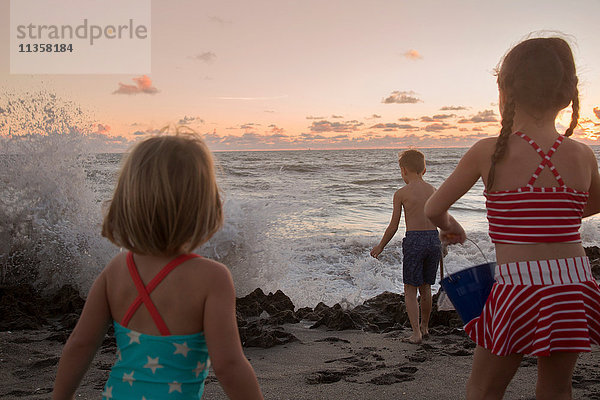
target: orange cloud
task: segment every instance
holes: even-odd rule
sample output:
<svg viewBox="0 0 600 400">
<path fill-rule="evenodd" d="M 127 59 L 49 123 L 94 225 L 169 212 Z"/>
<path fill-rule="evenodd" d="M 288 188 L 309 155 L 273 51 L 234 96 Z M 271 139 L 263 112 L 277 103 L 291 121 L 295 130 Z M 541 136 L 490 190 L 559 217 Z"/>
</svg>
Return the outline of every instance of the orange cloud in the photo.
<svg viewBox="0 0 600 400">
<path fill-rule="evenodd" d="M 403 54 L 405 58 L 412 60 L 418 60 L 423 58 L 417 50 L 411 49 Z"/>
<path fill-rule="evenodd" d="M 152 80 L 146 75 L 140 76 L 142 77 L 132 78 L 136 85 L 130 85 L 124 84 L 119 82 L 119 88 L 112 93 L 115 94 L 120 94 L 133 95 L 141 93 L 150 94 L 155 94 L 159 91 L 156 87 L 152 86 Z"/>
<path fill-rule="evenodd" d="M 283 135 L 285 131 L 283 128 L 278 127 L 274 124 L 272 124 L 268 126 L 268 128 L 272 128 L 266 132 L 268 133 L 272 133 L 274 135 L 286 136 L 288 135 Z"/>
<path fill-rule="evenodd" d="M 600 108 L 596 107 L 593 109 L 595 116 L 596 114 L 596 117 L 600 119 Z"/>
</svg>

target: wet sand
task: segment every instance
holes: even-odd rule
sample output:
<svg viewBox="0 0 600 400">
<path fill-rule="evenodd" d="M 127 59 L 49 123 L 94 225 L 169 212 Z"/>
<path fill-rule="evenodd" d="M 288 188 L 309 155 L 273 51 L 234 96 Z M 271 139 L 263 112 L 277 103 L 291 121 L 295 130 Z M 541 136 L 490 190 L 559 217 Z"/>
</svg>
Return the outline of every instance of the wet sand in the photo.
<svg viewBox="0 0 600 400">
<path fill-rule="evenodd" d="M 253 347 L 244 349 L 253 366 L 266 399 L 384 399 L 389 398 L 462 399 L 472 360 L 473 344 L 461 331 L 453 328 L 435 328 L 428 339 L 419 346 L 400 341 L 409 333 L 408 329 L 382 334 L 354 330 L 332 331 L 325 329 L 309 329 L 306 322 L 286 324 L 281 327 L 297 337 L 298 341 L 266 349 Z M 62 347 L 62 336 L 51 329 L 0 332 L 0 399 L 49 399 L 58 360 Z M 600 399 L 600 354 L 596 351 L 581 355 L 574 377 L 574 399 Z M 108 340 L 99 351 L 77 394 L 77 399 L 98 399 L 114 358 L 114 347 Z M 536 357 L 526 357 L 506 393 L 505 399 L 534 399 L 536 375 Z M 212 371 L 206 385 L 204 399 L 227 399 Z"/>
</svg>

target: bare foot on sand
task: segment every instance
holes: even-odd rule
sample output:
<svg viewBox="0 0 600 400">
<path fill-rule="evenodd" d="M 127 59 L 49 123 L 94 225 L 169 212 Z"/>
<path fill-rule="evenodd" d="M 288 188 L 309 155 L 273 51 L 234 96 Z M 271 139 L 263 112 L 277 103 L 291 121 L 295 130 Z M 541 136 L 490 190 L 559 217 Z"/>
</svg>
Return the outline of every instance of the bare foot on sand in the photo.
<svg viewBox="0 0 600 400">
<path fill-rule="evenodd" d="M 413 334 L 414 335 L 408 336 L 410 337 L 406 337 L 401 341 L 413 344 L 421 344 L 422 340 L 422 339 L 421 335 L 417 336 Z"/>
<path fill-rule="evenodd" d="M 428 328 L 425 328 L 421 327 L 420 330 L 422 338 L 425 339 L 429 337 L 429 333 Z"/>
</svg>

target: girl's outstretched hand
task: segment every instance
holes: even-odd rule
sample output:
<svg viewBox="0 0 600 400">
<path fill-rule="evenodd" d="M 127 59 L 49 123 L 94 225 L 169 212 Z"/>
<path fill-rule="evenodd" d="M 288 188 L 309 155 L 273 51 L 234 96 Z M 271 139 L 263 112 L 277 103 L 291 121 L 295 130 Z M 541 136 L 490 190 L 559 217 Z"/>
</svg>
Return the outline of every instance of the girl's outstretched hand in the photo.
<svg viewBox="0 0 600 400">
<path fill-rule="evenodd" d="M 450 224 L 448 228 L 444 230 L 440 229 L 440 239 L 443 244 L 447 245 L 451 244 L 464 243 L 466 239 L 466 233 L 462 227 L 454 218 L 450 217 Z"/>
</svg>

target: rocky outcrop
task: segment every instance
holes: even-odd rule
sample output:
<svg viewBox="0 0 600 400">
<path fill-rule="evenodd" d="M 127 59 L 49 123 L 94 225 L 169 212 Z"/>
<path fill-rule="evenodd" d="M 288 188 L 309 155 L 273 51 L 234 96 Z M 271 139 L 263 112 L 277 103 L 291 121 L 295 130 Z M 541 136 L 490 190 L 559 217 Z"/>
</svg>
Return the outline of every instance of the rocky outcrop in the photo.
<svg viewBox="0 0 600 400">
<path fill-rule="evenodd" d="M 596 280 L 600 280 L 600 247 L 596 246 L 585 247 L 586 254 L 590 261 L 593 276 Z"/>
<path fill-rule="evenodd" d="M 57 292 L 49 296 L 42 295 L 30 285 L 22 284 L 11 286 L 0 286 L 0 331 L 11 330 L 38 329 L 57 321 L 65 329 L 72 330 L 84 305 L 84 301 L 77 290 L 69 285 L 65 285 Z"/>
<path fill-rule="evenodd" d="M 246 296 L 236 299 L 236 315 L 242 344 L 247 347 L 262 347 L 266 348 L 291 342 L 298 339 L 285 330 L 283 325 L 297 323 L 302 320 L 312 322 L 311 329 L 347 330 L 354 329 L 372 332 L 385 333 L 401 330 L 409 326 L 403 295 L 389 292 L 384 292 L 353 308 L 344 307 L 339 304 L 328 306 L 322 302 L 313 308 L 307 307 L 296 309 L 290 298 L 281 291 L 266 294 L 259 288 Z M 58 340 L 64 341 L 75 325 L 85 302 L 76 289 L 67 285 L 51 295 L 42 295 L 30 285 L 22 285 L 0 286 L 0 331 L 38 329 L 51 324 Z M 439 330 L 460 328 L 463 324 L 455 311 L 437 311 L 437 295 L 433 295 L 433 307 L 430 319 L 430 327 Z M 596 279 L 600 279 L 600 247 L 590 246 L 585 249 L 592 266 L 592 271 Z"/>
</svg>

